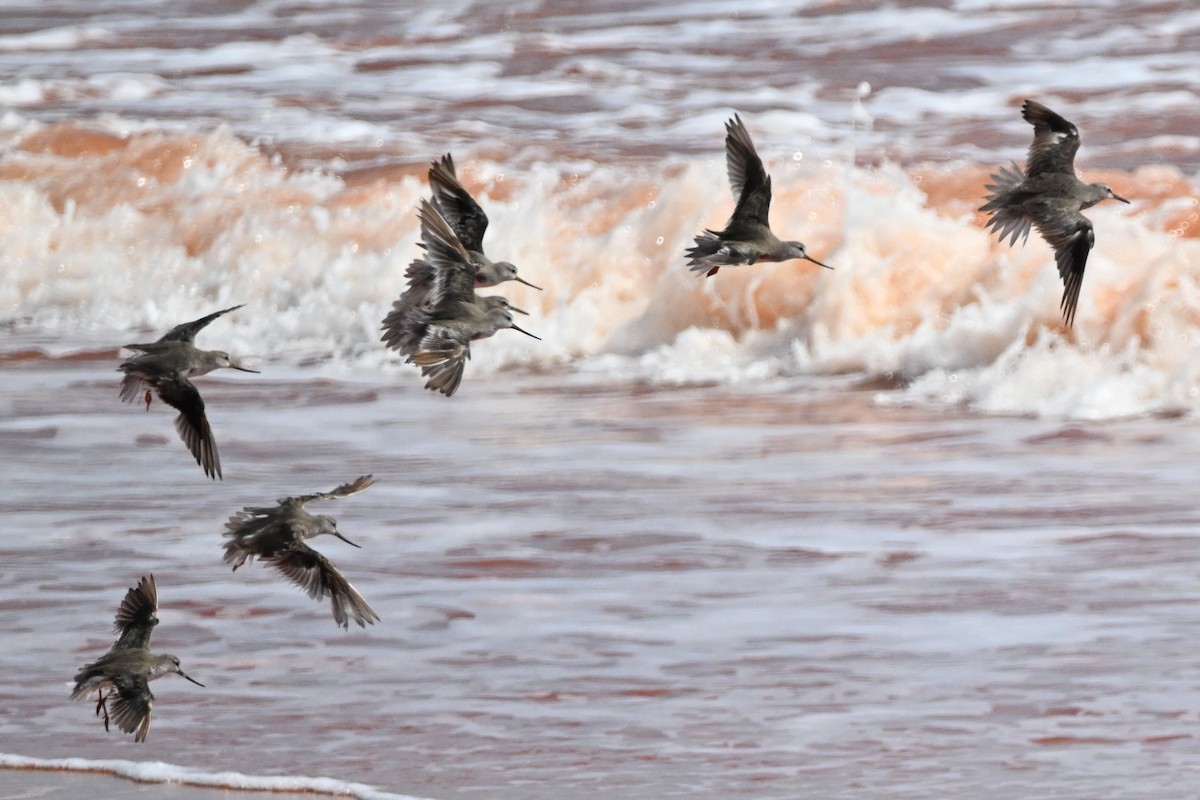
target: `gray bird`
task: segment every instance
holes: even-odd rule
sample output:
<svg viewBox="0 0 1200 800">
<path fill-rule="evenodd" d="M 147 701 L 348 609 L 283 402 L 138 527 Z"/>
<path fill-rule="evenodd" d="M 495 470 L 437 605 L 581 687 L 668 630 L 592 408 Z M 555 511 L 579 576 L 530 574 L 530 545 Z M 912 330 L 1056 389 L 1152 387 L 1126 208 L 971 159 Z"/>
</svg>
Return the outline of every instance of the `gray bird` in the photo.
<svg viewBox="0 0 1200 800">
<path fill-rule="evenodd" d="M 334 517 L 309 514 L 303 507 L 310 502 L 348 497 L 362 492 L 377 482 L 369 474 L 327 492 L 279 499 L 275 507 L 247 507 L 232 516 L 226 524 L 224 561 L 234 570 L 256 557 L 273 566 L 315 600 L 330 597 L 334 620 L 343 628 L 347 628 L 350 615 L 362 628 L 380 618 L 330 560 L 306 544 L 306 540 L 324 534 L 332 535 L 355 547 L 360 547 L 340 534 Z"/>
<path fill-rule="evenodd" d="M 415 259 L 407 269 L 408 287 L 394 303 L 392 309 L 383 321 L 384 334 L 380 339 L 389 347 L 408 357 L 416 352 L 429 319 L 440 314 L 454 314 L 449 306 L 459 301 L 454 297 L 447 298 L 444 292 L 438 295 L 436 308 L 432 296 L 432 290 L 436 280 L 436 269 L 427 259 Z M 528 315 L 526 311 L 513 305 L 503 296 L 486 296 L 475 294 L 473 302 L 485 313 L 499 308 L 515 314 Z"/>
<path fill-rule="evenodd" d="M 515 265 L 505 261 L 494 262 L 483 253 L 483 238 L 489 223 L 487 216 L 477 202 L 459 182 L 452 157 L 448 152 L 440 161 L 434 161 L 429 169 L 428 178 L 433 194 L 434 203 L 468 253 L 470 262 L 475 267 L 475 286 L 479 288 L 494 286 L 505 281 L 512 280 L 540 291 L 541 288 L 519 277 Z"/>
<path fill-rule="evenodd" d="M 770 229 L 768 219 L 771 197 L 771 177 L 767 175 L 748 132 L 737 114 L 726 123 L 726 156 L 727 172 L 736 206 L 722 231 L 707 230 L 694 238 L 694 246 L 687 249 L 688 265 L 696 274 L 714 276 L 722 266 L 751 265 L 760 262 L 779 262 L 794 259 L 808 260 L 828 269 L 833 268 L 808 255 L 804 244 L 797 241 L 781 241 Z"/>
<path fill-rule="evenodd" d="M 394 304 L 393 310 L 383 321 L 383 341 L 406 356 L 408 361 L 421 367 L 423 375 L 429 378 L 425 387 L 451 397 L 460 384 L 471 341 L 489 337 L 501 329 L 510 328 L 534 338 L 540 338 L 516 325 L 512 317 L 513 308 L 502 298 L 478 298 L 475 293 L 475 269 L 465 248 L 434 205 L 423 199 L 417 213 L 421 221 L 422 243 L 427 252 L 427 262 L 434 270 L 424 301 L 420 303 L 409 302 L 403 297 Z"/>
<path fill-rule="evenodd" d="M 107 703 L 115 691 L 117 697 L 112 703 L 111 718 L 123 732 L 135 734 L 135 741 L 144 742 L 151 724 L 154 697 L 149 688 L 149 682 L 168 674 L 177 674 L 200 687 L 205 686 L 183 672 L 178 658 L 168 654 L 156 655 L 149 652 L 149 642 L 157 620 L 158 596 L 153 574 L 141 579 L 136 587 L 128 590 L 117 612 L 114 629 L 120 636 L 106 654 L 81 669 L 74 677 L 75 686 L 70 699 L 79 700 L 87 698 L 93 690 L 100 692 L 95 714 L 103 714 L 105 730 L 109 730 L 110 712 Z"/>
<path fill-rule="evenodd" d="M 192 344 L 198 332 L 218 317 L 243 306 L 239 305 L 216 312 L 194 321 L 178 325 L 155 342 L 127 344 L 123 347 L 140 353 L 123 362 L 118 369 L 124 373 L 119 396 L 125 403 L 144 401 L 148 411 L 152 400 L 152 387 L 162 400 L 179 411 L 175 426 L 181 438 L 206 474 L 214 479 L 222 477 L 220 462 L 214 437 L 205 413 L 205 403 L 189 377 L 205 374 L 219 368 L 229 368 L 252 373 L 259 372 L 234 363 L 225 351 L 202 351 Z"/>
<path fill-rule="evenodd" d="M 985 204 L 978 210 L 992 214 L 987 227 L 998 232 L 1001 243 L 1007 236 L 1011 247 L 1020 237 L 1025 243 L 1032 224 L 1054 250 L 1057 267 L 1065 288 L 1060 306 L 1065 324 L 1072 327 L 1088 256 L 1094 244 L 1094 234 L 1092 222 L 1079 212 L 1109 198 L 1125 203 L 1131 202 L 1116 194 L 1107 183 L 1083 183 L 1076 175 L 1073 162 L 1081 139 L 1075 125 L 1043 105 L 1027 99 L 1022 106 L 1022 117 L 1034 127 L 1034 139 L 1029 149 L 1024 173 L 1014 162 L 1011 170 L 1003 166 L 992 178 Z"/>
</svg>

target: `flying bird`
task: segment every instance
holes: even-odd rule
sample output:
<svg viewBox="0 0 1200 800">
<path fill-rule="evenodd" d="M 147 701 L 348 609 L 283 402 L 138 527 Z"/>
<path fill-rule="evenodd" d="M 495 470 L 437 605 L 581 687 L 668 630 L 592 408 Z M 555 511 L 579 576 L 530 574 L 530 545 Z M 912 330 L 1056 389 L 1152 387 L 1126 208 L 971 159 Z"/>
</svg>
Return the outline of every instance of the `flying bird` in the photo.
<svg viewBox="0 0 1200 800">
<path fill-rule="evenodd" d="M 992 214 L 986 227 L 998 232 L 1001 243 L 1008 237 L 1010 247 L 1020 238 L 1024 244 L 1033 225 L 1054 250 L 1057 267 L 1065 288 L 1060 306 L 1065 324 L 1072 327 L 1088 256 L 1094 244 L 1093 224 L 1081 211 L 1107 199 L 1130 203 L 1105 183 L 1086 184 L 1076 176 L 1073 161 L 1080 144 L 1078 127 L 1037 101 L 1026 100 L 1022 107 L 1022 117 L 1034 127 L 1034 138 L 1029 150 L 1024 173 L 1014 162 L 1011 169 L 1002 166 L 985 188 L 990 191 L 979 210 Z"/>
<path fill-rule="evenodd" d="M 181 438 L 206 474 L 214 479 L 223 477 L 215 439 L 205 413 L 205 403 L 190 378 L 205 374 L 219 368 L 229 368 L 252 373 L 259 372 L 234 363 L 227 352 L 200 350 L 192 344 L 198 332 L 218 317 L 243 306 L 237 305 L 176 326 L 155 342 L 126 344 L 124 348 L 140 352 L 123 362 L 118 369 L 124 373 L 119 396 L 125 402 L 145 401 L 147 411 L 152 403 L 152 388 L 163 401 L 180 412 L 175 421 L 175 426 Z"/>
<path fill-rule="evenodd" d="M 83 700 L 96 690 L 99 694 L 95 714 L 103 716 L 105 731 L 109 730 L 110 717 L 123 732 L 135 734 L 135 741 L 144 742 L 151 724 L 154 698 L 149 688 L 149 682 L 168 674 L 177 674 L 200 687 L 205 686 L 183 672 L 176 656 L 167 654 L 155 655 L 149 651 L 150 637 L 159 621 L 156 615 L 158 604 L 157 588 L 153 575 L 142 577 L 137 586 L 128 590 L 118 609 L 114 627 L 119 637 L 106 654 L 81 669 L 74 677 L 75 686 L 70 699 Z M 107 703 L 116 693 L 110 712 Z"/>
<path fill-rule="evenodd" d="M 721 267 L 798 259 L 804 259 L 829 269 L 833 268 L 808 255 L 804 244 L 797 241 L 781 241 L 770 229 L 768 218 L 771 199 L 771 179 L 765 170 L 747 130 L 737 114 L 726 123 L 726 167 L 736 206 L 722 231 L 706 230 L 694 238 L 694 246 L 686 250 L 692 272 L 713 277 Z"/>
<path fill-rule="evenodd" d="M 393 305 L 393 309 L 383 320 L 383 342 L 407 356 L 408 361 L 421 367 L 423 376 L 427 377 L 426 387 L 451 397 L 460 385 L 466 361 L 470 356 L 470 342 L 492 336 L 499 330 L 510 328 L 534 338 L 540 338 L 516 325 L 512 317 L 513 308 L 503 298 L 479 297 L 475 294 L 475 268 L 466 249 L 433 203 L 422 199 L 418 212 L 421 221 L 422 243 L 433 272 L 420 303 L 403 294 Z"/>
<path fill-rule="evenodd" d="M 282 498 L 272 507 L 247 507 L 233 515 L 226 524 L 224 561 L 234 570 L 256 557 L 273 566 L 315 600 L 330 597 L 334 620 L 346 629 L 351 615 L 361 628 L 380 619 L 376 613 L 330 560 L 307 544 L 306 540 L 324 534 L 332 535 L 355 547 L 360 547 L 341 534 L 333 517 L 325 515 L 312 515 L 303 507 L 309 503 L 322 500 L 345 498 L 362 492 L 377 481 L 368 474 L 328 492 Z"/>
<path fill-rule="evenodd" d="M 468 258 L 475 270 L 475 286 L 479 288 L 494 286 L 505 281 L 512 280 L 540 291 L 540 288 L 518 276 L 516 266 L 506 261 L 493 261 L 483 253 L 483 238 L 489 223 L 488 217 L 478 203 L 458 180 L 452 156 L 448 153 L 439 161 L 433 161 L 428 173 L 428 180 L 433 193 L 433 202 L 468 253 Z"/>
</svg>

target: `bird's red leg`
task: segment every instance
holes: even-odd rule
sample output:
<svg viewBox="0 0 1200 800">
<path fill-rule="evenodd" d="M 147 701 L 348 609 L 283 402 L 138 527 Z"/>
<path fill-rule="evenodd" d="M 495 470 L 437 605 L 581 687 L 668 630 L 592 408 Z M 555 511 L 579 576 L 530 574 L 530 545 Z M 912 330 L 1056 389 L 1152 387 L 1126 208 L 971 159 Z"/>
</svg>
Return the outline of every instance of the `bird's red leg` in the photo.
<svg viewBox="0 0 1200 800">
<path fill-rule="evenodd" d="M 96 708 L 96 715 L 100 715 L 103 711 L 103 720 L 106 732 L 109 732 L 109 716 L 107 711 L 106 702 L 107 699 L 102 690 L 99 690 L 99 699 Z"/>
<path fill-rule="evenodd" d="M 148 388 L 145 393 L 145 401 L 147 412 L 149 409 L 151 404 L 152 398 L 152 391 Z"/>
</svg>

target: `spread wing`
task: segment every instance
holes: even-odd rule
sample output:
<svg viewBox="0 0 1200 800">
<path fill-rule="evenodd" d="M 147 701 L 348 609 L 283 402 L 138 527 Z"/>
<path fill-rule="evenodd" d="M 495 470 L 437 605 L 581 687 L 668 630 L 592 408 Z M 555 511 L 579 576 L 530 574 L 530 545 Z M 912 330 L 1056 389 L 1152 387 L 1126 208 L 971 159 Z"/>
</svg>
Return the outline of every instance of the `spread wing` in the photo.
<svg viewBox="0 0 1200 800">
<path fill-rule="evenodd" d="M 153 702 L 154 698 L 150 690 L 145 674 L 122 673 L 112 679 L 117 697 L 109 706 L 110 717 L 125 733 L 135 733 L 135 741 L 140 742 L 144 741 L 151 724 Z"/>
<path fill-rule="evenodd" d="M 355 495 L 369 488 L 377 482 L 372 475 L 363 475 L 352 481 L 343 484 L 328 492 L 298 496 L 290 499 L 301 505 L 318 500 L 343 498 Z"/>
<path fill-rule="evenodd" d="M 1072 325 L 1080 293 L 1084 273 L 1089 253 L 1094 243 L 1094 233 L 1092 223 L 1078 211 L 1065 211 L 1060 208 L 1035 209 L 1033 222 L 1041 234 L 1054 250 L 1057 267 L 1065 287 L 1061 307 L 1064 321 L 1068 327 Z"/>
<path fill-rule="evenodd" d="M 221 478 L 221 469 L 215 440 L 204 410 L 204 403 L 198 391 L 190 381 L 180 376 L 160 382 L 158 386 L 160 398 L 180 412 L 175 421 L 175 426 L 181 438 L 206 474 L 214 478 Z"/>
<path fill-rule="evenodd" d="M 294 584 L 305 590 L 311 598 L 319 600 L 329 595 L 335 621 L 343 628 L 348 628 L 348 619 L 350 615 L 362 628 L 380 618 L 329 560 L 303 542 L 298 540 L 288 549 L 263 559 L 275 567 Z"/>
<path fill-rule="evenodd" d="M 446 153 L 439 162 L 432 162 L 428 176 L 436 206 L 467 250 L 483 253 L 482 241 L 488 225 L 488 219 L 481 207 L 457 179 L 452 155 Z"/>
<path fill-rule="evenodd" d="M 159 623 L 156 614 L 158 603 L 156 584 L 152 574 L 141 578 L 137 586 L 128 590 L 117 611 L 113 630 L 119 633 L 119 637 L 112 650 L 137 649 L 148 649 L 154 627 Z"/>
<path fill-rule="evenodd" d="M 735 114 L 734 118 L 726 123 L 726 157 L 728 178 L 734 195 L 735 207 L 728 224 L 741 223 L 756 223 L 767 226 L 771 196 L 771 182 L 758 155 L 748 132 L 739 116 Z"/>
<path fill-rule="evenodd" d="M 1026 100 L 1022 108 L 1022 117 L 1034 126 L 1034 139 L 1027 155 L 1026 172 L 1032 177 L 1049 173 L 1062 173 L 1075 176 L 1073 161 L 1080 144 L 1079 134 L 1075 125 L 1036 101 Z"/>
<path fill-rule="evenodd" d="M 199 331 L 216 319 L 225 314 L 242 307 L 244 303 L 239 305 L 215 312 L 199 319 L 177 325 L 157 341 L 166 342 L 173 341 L 191 343 Z"/>
<path fill-rule="evenodd" d="M 442 308 L 454 302 L 474 302 L 475 270 L 464 247 L 435 206 L 427 200 L 422 200 L 418 212 L 421 223 L 422 243 L 427 252 L 427 259 L 434 270 L 434 281 L 429 294 L 428 304 L 433 308 Z"/>
</svg>

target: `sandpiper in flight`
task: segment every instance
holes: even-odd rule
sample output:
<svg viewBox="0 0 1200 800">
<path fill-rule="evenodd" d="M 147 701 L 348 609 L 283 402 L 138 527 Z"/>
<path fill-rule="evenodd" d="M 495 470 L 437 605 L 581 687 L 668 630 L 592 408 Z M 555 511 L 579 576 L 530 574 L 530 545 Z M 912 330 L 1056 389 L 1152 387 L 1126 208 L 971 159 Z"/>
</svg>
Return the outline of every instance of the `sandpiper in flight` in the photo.
<svg viewBox="0 0 1200 800">
<path fill-rule="evenodd" d="M 75 676 L 75 686 L 70 699 L 79 700 L 87 698 L 93 690 L 100 692 L 95 714 L 103 714 L 105 730 L 109 729 L 110 712 L 107 703 L 115 690 L 117 697 L 112 703 L 111 717 L 122 731 L 135 734 L 135 741 L 144 742 L 151 724 L 154 698 L 148 686 L 149 681 L 174 673 L 199 686 L 204 686 L 183 672 L 178 658 L 170 654 L 156 655 L 149 652 L 149 644 L 157 619 L 158 596 L 153 574 L 141 579 L 136 587 L 128 590 L 118 609 L 114 627 L 120 636 L 106 654 L 81 669 Z"/>
<path fill-rule="evenodd" d="M 347 629 L 349 615 L 362 627 L 380 618 L 330 560 L 306 544 L 306 540 L 322 534 L 330 534 L 355 547 L 360 547 L 340 534 L 334 517 L 309 514 L 304 508 L 305 504 L 315 501 L 348 497 L 364 491 L 376 482 L 367 474 L 327 492 L 279 499 L 275 507 L 246 507 L 230 518 L 227 525 L 224 561 L 235 569 L 257 556 L 275 567 L 314 599 L 330 596 L 334 620 Z"/>
<path fill-rule="evenodd" d="M 540 291 L 539 287 L 519 277 L 515 265 L 505 261 L 494 262 L 483 253 L 483 238 L 489 223 L 488 218 L 478 203 L 457 179 L 454 163 L 449 152 L 438 161 L 432 163 L 428 175 L 434 203 L 468 253 L 470 262 L 475 268 L 475 286 L 480 288 L 493 286 L 506 281 L 512 280 Z"/>
<path fill-rule="evenodd" d="M 205 405 L 198 391 L 188 378 L 208 373 L 219 368 L 230 368 L 246 372 L 259 372 L 234 363 L 226 352 L 200 350 L 192 344 L 197 333 L 218 317 L 243 306 L 239 305 L 216 312 L 194 321 L 178 325 L 154 343 L 124 344 L 127 349 L 141 351 L 120 365 L 119 369 L 125 373 L 120 390 L 120 398 L 128 403 L 144 400 L 148 411 L 152 398 L 151 387 L 158 392 L 160 398 L 180 412 L 175 421 L 175 426 L 182 439 L 207 475 L 215 479 L 222 477 L 220 462 L 214 437 L 205 413 Z"/>
<path fill-rule="evenodd" d="M 1026 100 L 1022 107 L 1022 117 L 1034 127 L 1034 139 L 1029 149 L 1025 173 L 1014 163 L 1012 169 L 1002 167 L 992 178 L 985 204 L 978 210 L 992 214 L 987 227 L 998 232 L 1001 243 L 1007 236 L 1011 247 L 1019 238 L 1026 242 L 1032 224 L 1054 250 L 1057 267 L 1065 286 L 1060 306 L 1065 324 L 1072 327 L 1088 255 L 1094 244 L 1093 224 L 1079 212 L 1103 200 L 1112 199 L 1127 203 L 1131 202 L 1116 194 L 1109 185 L 1102 183 L 1086 184 L 1076 176 L 1073 161 L 1081 141 L 1076 126 L 1045 106 L 1032 100 Z"/>
<path fill-rule="evenodd" d="M 424 303 L 414 304 L 402 296 L 385 319 L 383 341 L 407 356 L 409 361 L 421 367 L 427 379 L 426 387 L 451 397 L 460 384 L 466 361 L 470 356 L 469 342 L 490 336 L 502 329 L 510 328 L 536 339 L 540 338 L 515 325 L 511 316 L 512 308 L 500 298 L 480 298 L 475 295 L 475 269 L 466 250 L 435 206 L 427 200 L 422 200 L 418 212 L 421 221 L 422 245 L 426 248 L 428 263 L 434 267 L 434 278 L 428 288 Z"/>
<path fill-rule="evenodd" d="M 826 268 L 833 269 L 808 255 L 804 244 L 797 241 L 781 241 L 770 229 L 768 219 L 771 197 L 771 177 L 767 175 L 748 132 L 737 114 L 726 123 L 726 161 L 728 177 L 735 200 L 735 209 L 722 231 L 707 230 L 694 238 L 695 245 L 687 250 L 689 268 L 698 274 L 712 276 L 723 266 L 751 265 L 761 261 L 777 262 L 803 258 Z"/>
</svg>

